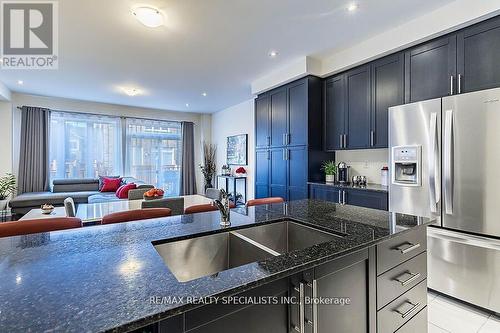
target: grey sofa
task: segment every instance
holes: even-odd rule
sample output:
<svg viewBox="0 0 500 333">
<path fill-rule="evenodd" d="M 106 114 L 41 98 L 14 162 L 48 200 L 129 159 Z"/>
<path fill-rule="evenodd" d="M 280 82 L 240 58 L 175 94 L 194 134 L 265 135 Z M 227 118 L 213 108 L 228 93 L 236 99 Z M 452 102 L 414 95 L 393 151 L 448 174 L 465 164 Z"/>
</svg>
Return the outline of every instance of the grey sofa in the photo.
<svg viewBox="0 0 500 333">
<path fill-rule="evenodd" d="M 94 203 L 110 201 L 125 200 L 117 198 L 115 192 L 99 192 L 99 179 L 90 178 L 88 179 L 57 179 L 52 182 L 51 191 L 41 192 L 32 192 L 20 194 L 12 199 L 9 204 L 13 214 L 20 215 L 25 214 L 33 208 L 38 208 L 43 204 L 51 204 L 55 206 L 63 206 L 65 198 L 72 197 L 76 204 L 83 203 Z M 122 177 L 123 183 L 129 183 L 134 182 L 138 187 L 136 192 L 145 192 L 154 186 L 148 185 L 141 181 L 132 177 Z"/>
</svg>

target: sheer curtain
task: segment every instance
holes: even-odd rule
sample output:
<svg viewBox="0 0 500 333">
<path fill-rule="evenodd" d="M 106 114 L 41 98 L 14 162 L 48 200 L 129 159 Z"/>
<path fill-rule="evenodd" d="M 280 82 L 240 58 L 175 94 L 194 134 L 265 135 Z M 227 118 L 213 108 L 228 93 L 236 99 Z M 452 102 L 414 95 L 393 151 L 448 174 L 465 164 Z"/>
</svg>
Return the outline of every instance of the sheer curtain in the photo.
<svg viewBox="0 0 500 333">
<path fill-rule="evenodd" d="M 177 122 L 161 121 L 132 118 L 125 118 L 125 135 L 126 139 L 125 148 L 125 173 L 164 190 L 166 196 L 179 196 L 182 141 L 181 123 Z"/>
<path fill-rule="evenodd" d="M 50 119 L 50 134 L 49 167 L 50 179 L 61 178 L 95 178 L 100 175 L 117 175 L 122 173 L 122 161 L 121 157 L 122 143 L 121 121 L 120 117 L 103 116 L 92 114 L 84 114 L 65 112 L 58 112 L 52 111 Z"/>
</svg>

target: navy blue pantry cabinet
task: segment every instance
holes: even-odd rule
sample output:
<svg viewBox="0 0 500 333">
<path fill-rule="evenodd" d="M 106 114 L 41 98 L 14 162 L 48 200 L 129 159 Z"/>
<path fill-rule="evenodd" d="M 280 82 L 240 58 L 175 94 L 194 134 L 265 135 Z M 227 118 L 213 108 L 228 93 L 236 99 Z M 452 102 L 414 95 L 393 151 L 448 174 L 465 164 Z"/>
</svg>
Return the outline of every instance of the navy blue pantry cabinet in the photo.
<svg viewBox="0 0 500 333">
<path fill-rule="evenodd" d="M 307 198 L 307 180 L 321 180 L 323 175 L 320 169 L 321 162 L 325 160 L 334 159 L 334 154 L 323 152 L 322 139 L 321 81 L 318 77 L 308 76 L 257 96 L 255 103 L 256 163 L 255 198 L 261 198 L 271 196 L 279 196 L 289 200 Z"/>
<path fill-rule="evenodd" d="M 270 155 L 270 150 L 262 150 L 256 149 L 256 159 L 255 166 L 256 164 L 255 181 L 255 198 L 262 198 L 269 197 L 269 177 Z"/>
</svg>

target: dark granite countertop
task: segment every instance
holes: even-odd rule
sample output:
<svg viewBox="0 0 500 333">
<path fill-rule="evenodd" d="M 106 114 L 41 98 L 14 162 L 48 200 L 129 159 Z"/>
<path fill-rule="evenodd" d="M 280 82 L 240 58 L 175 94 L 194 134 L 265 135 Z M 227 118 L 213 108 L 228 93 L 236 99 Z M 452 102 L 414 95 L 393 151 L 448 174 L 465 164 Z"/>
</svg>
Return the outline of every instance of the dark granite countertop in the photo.
<svg viewBox="0 0 500 333">
<path fill-rule="evenodd" d="M 415 226 L 431 222 L 426 219 L 383 211 L 313 200 L 302 200 L 284 204 L 234 209 L 231 215 L 232 226 L 223 230 L 219 225 L 219 212 L 214 212 L 84 228 L 0 239 L 0 329 L 6 332 L 44 332 L 53 331 L 76 332 L 128 331 L 188 310 L 195 305 L 185 303 L 169 304 L 150 302 L 151 297 L 161 296 L 194 297 L 218 296 L 235 294 L 314 266 L 352 251 L 361 249 L 406 231 Z M 187 238 L 196 235 L 215 233 L 289 218 L 346 236 L 332 241 L 224 271 L 216 275 L 181 283 L 176 280 L 152 245 L 152 241 Z"/>
<path fill-rule="evenodd" d="M 312 182 L 308 182 L 308 184 L 315 185 L 319 185 L 332 187 L 339 188 L 344 188 L 355 189 L 373 191 L 380 192 L 384 192 L 388 193 L 389 189 L 388 186 L 386 186 L 378 184 L 369 183 L 365 185 L 361 186 L 349 184 L 331 183 L 330 183 L 323 181 L 316 181 Z"/>
</svg>

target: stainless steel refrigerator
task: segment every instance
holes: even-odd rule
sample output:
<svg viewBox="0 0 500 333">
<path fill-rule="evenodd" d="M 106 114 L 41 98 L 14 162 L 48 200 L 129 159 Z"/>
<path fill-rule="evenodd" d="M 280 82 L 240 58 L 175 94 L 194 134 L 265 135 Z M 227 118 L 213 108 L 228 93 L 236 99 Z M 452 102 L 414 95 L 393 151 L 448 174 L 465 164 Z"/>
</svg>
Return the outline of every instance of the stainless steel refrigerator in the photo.
<svg viewBox="0 0 500 333">
<path fill-rule="evenodd" d="M 390 185 L 389 198 L 389 211 L 437 218 L 436 224 L 428 229 L 428 284 L 430 288 L 487 309 L 500 313 L 500 88 L 481 91 L 436 99 L 389 108 Z"/>
</svg>

